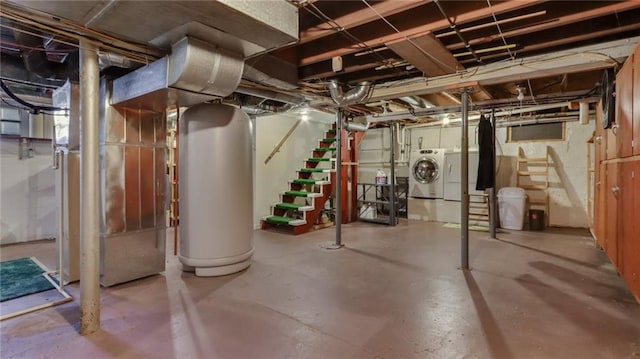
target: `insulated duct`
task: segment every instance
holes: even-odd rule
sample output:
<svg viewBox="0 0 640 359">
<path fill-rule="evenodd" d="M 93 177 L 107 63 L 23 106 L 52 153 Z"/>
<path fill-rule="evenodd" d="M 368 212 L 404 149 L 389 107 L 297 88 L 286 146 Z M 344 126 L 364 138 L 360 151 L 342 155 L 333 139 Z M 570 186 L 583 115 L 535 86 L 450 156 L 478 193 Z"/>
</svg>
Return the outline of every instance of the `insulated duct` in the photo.
<svg viewBox="0 0 640 359">
<path fill-rule="evenodd" d="M 286 94 L 274 91 L 263 89 L 254 88 L 243 86 L 241 86 L 234 90 L 235 92 L 247 95 L 268 99 L 289 104 L 294 106 L 298 106 L 302 105 L 307 101 L 304 97 Z"/>
<path fill-rule="evenodd" d="M 172 54 L 134 71 L 113 81 L 113 90 L 112 101 L 113 105 L 125 105 L 157 111 L 162 111 L 171 105 L 188 106 L 207 101 L 217 97 L 224 97 L 230 95 L 236 88 L 240 82 L 243 70 L 243 60 L 241 55 L 191 37 L 185 37 L 173 45 Z"/>
<path fill-rule="evenodd" d="M 369 124 L 367 119 L 366 116 L 361 116 L 353 118 L 352 117 L 351 121 L 345 121 L 343 125 L 344 128 L 349 131 L 356 132 L 364 132 L 368 130 L 368 128 Z"/>
<path fill-rule="evenodd" d="M 403 96 L 405 97 L 401 97 L 398 99 L 408 104 L 414 108 L 419 109 L 421 109 L 432 108 L 436 106 L 429 102 L 418 96 Z"/>
<path fill-rule="evenodd" d="M 335 81 L 329 81 L 328 87 L 330 94 L 334 102 L 340 107 L 344 107 L 352 104 L 361 103 L 365 101 L 370 96 L 372 88 L 372 84 L 366 81 L 361 83 L 356 87 L 350 90 L 346 93 L 344 93 L 340 85 Z"/>
</svg>

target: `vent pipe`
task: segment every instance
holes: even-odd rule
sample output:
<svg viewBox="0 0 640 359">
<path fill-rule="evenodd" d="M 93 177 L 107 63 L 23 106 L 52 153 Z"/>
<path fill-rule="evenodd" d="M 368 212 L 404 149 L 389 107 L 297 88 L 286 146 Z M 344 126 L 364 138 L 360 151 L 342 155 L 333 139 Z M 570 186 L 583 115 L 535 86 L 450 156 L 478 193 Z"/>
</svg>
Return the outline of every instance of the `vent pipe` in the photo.
<svg viewBox="0 0 640 359">
<path fill-rule="evenodd" d="M 331 96 L 334 102 L 340 107 L 344 107 L 352 104 L 361 103 L 365 101 L 370 97 L 372 88 L 372 84 L 366 81 L 361 83 L 357 87 L 350 90 L 346 93 L 344 93 L 338 82 L 334 80 L 329 82 L 328 87 Z"/>
</svg>

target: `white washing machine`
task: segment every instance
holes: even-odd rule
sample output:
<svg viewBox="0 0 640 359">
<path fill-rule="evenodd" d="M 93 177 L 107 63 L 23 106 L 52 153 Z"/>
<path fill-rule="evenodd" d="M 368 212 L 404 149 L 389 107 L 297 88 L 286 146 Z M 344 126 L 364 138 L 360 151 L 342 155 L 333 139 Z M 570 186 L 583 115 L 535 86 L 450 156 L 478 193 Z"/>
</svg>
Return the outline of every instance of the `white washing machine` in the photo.
<svg viewBox="0 0 640 359">
<path fill-rule="evenodd" d="M 444 161 L 445 149 L 423 149 L 421 150 L 415 150 L 410 152 L 409 160 L 410 164 L 409 189 L 409 196 L 416 198 L 443 198 L 444 194 Z"/>
<path fill-rule="evenodd" d="M 462 164 L 461 152 L 457 151 L 446 153 L 443 170 L 444 194 L 444 199 L 452 201 L 461 201 Z M 475 189 L 476 185 L 479 161 L 479 152 L 476 150 L 469 150 L 468 157 L 468 193 L 472 195 L 480 195 L 484 194 L 484 191 L 479 191 Z M 476 202 L 483 202 L 483 197 L 471 196 L 469 201 Z"/>
</svg>

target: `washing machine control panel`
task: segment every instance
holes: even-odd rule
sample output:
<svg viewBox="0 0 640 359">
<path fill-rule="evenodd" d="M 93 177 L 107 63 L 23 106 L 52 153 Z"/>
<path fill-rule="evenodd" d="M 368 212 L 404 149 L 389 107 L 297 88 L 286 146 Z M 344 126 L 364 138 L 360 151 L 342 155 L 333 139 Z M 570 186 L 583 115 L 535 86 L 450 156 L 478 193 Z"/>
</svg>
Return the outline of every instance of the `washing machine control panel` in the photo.
<svg viewBox="0 0 640 359">
<path fill-rule="evenodd" d="M 420 154 L 437 154 L 438 152 L 438 150 L 427 149 L 425 150 L 420 150 Z"/>
</svg>

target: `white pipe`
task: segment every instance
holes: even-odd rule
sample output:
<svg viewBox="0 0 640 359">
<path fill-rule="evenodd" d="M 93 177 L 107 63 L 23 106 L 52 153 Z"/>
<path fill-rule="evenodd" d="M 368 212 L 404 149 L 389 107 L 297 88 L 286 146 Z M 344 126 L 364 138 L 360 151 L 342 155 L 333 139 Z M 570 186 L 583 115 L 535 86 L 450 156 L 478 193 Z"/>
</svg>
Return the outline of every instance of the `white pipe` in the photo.
<svg viewBox="0 0 640 359">
<path fill-rule="evenodd" d="M 579 112 L 580 124 L 585 125 L 589 123 L 589 103 L 587 102 L 580 102 L 579 105 Z"/>
<path fill-rule="evenodd" d="M 87 335 L 100 329 L 100 286 L 99 282 L 100 268 L 100 249 L 99 226 L 100 210 L 99 201 L 100 195 L 99 176 L 100 172 L 99 157 L 99 84 L 98 49 L 95 43 L 80 39 L 80 97 L 82 122 L 81 131 L 81 182 L 80 215 L 81 249 L 80 294 L 80 334 Z"/>
<path fill-rule="evenodd" d="M 570 102 L 564 102 L 560 103 L 532 106 L 524 108 L 500 111 L 495 113 L 495 116 L 498 117 L 511 116 L 511 115 L 543 110 L 566 107 L 570 105 Z M 442 125 L 444 121 L 440 120 L 438 121 L 434 121 L 427 123 L 405 126 L 409 129 L 424 127 L 429 127 L 433 126 Z M 480 119 L 480 114 L 476 115 L 470 116 L 468 118 L 469 121 L 476 120 Z M 449 123 L 458 122 L 462 119 L 458 118 L 452 118 L 454 119 L 449 119 Z"/>
</svg>

